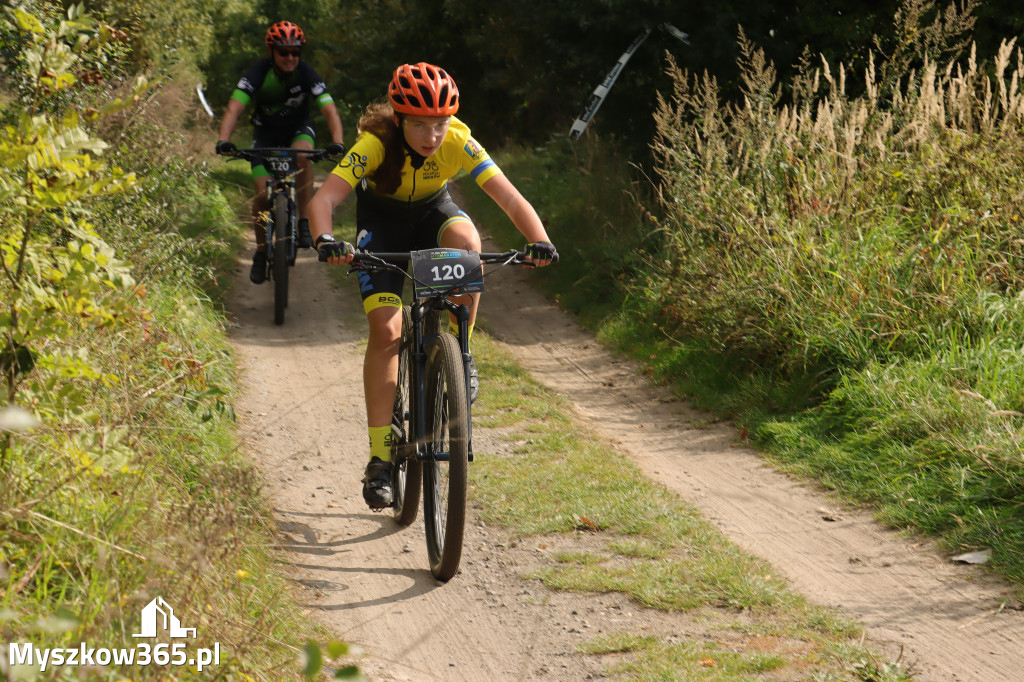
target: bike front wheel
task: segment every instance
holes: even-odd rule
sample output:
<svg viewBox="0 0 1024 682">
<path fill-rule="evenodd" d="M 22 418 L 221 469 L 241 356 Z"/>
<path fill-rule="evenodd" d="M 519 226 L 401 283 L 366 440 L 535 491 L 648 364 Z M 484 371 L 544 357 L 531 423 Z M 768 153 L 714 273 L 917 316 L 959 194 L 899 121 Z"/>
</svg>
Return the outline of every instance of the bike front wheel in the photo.
<svg viewBox="0 0 1024 682">
<path fill-rule="evenodd" d="M 288 197 L 282 193 L 278 193 L 274 195 L 273 214 L 273 236 L 274 240 L 272 273 L 274 281 L 274 324 L 279 325 L 283 324 L 285 311 L 288 300 L 289 259 L 291 251 L 291 237 L 289 225 Z"/>
<path fill-rule="evenodd" d="M 410 308 L 406 305 L 402 311 L 402 331 L 399 349 L 398 366 L 398 376 L 392 422 L 392 459 L 394 465 L 393 496 L 393 512 L 395 520 L 402 526 L 409 526 L 416 519 L 420 499 L 423 464 L 416 456 L 417 448 L 409 415 L 412 414 L 411 369 L 412 325 Z"/>
<path fill-rule="evenodd" d="M 427 458 L 423 466 L 424 516 L 428 553 L 432 575 L 439 580 L 446 581 L 455 575 L 459 566 L 463 544 L 467 493 L 469 416 L 465 376 L 460 347 L 456 337 L 448 333 L 441 333 L 431 342 L 427 354 L 426 370 Z"/>
</svg>

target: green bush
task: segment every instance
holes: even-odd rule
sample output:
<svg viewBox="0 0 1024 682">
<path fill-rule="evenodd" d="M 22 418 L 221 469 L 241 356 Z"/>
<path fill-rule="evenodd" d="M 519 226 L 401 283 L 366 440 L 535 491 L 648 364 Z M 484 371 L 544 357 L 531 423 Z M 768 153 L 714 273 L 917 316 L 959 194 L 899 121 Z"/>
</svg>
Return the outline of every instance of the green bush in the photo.
<svg viewBox="0 0 1024 682">
<path fill-rule="evenodd" d="M 0 81 L 17 84 L 0 136 L 0 470 L 0 629 L 6 642 L 30 642 L 39 647 L 135 648 L 142 607 L 158 596 L 170 603 L 197 632 L 196 647 L 222 647 L 219 676 L 275 679 L 298 672 L 298 642 L 313 629 L 299 615 L 267 550 L 271 517 L 258 493 L 259 476 L 238 454 L 231 405 L 235 369 L 221 319 L 200 287 L 213 288 L 212 267 L 235 251 L 228 242 L 237 229 L 223 196 L 204 187 L 204 176 L 175 162 L 146 163 L 132 146 L 145 131 L 120 114 L 149 96 L 146 78 L 129 80 L 106 62 L 124 57 L 123 35 L 75 6 L 62 16 L 25 5 L 0 15 L 3 35 L 19 46 L 0 66 Z M 100 678 L 163 679 L 176 670 L 165 665 L 112 667 L 95 671 Z M 97 88 L 95 74 L 103 64 L 112 81 Z M 34 673 L 11 670 L 12 679 Z"/>
</svg>

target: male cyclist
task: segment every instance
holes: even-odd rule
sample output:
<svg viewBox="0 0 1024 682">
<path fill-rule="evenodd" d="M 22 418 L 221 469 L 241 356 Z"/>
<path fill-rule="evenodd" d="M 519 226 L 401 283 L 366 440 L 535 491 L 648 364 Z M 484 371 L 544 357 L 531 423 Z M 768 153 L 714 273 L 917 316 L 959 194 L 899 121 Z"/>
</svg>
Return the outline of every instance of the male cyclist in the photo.
<svg viewBox="0 0 1024 682">
<path fill-rule="evenodd" d="M 394 71 L 386 102 L 371 104 L 359 122 L 361 136 L 310 201 L 310 219 L 316 247 L 334 266 L 352 263 L 353 245 L 335 240 L 331 232 L 333 210 L 353 192 L 357 194 L 357 246 L 368 251 L 397 252 L 440 247 L 481 251 L 481 238 L 471 218 L 451 199 L 446 182 L 463 170 L 500 206 L 527 241 L 527 257 L 540 267 L 552 264 L 557 254 L 537 213 L 472 136 L 468 127 L 453 115 L 459 110 L 459 91 L 449 73 L 431 64 L 403 64 Z M 363 499 L 374 510 L 392 504 L 390 448 L 391 418 L 397 382 L 403 278 L 392 273 L 362 274 L 358 280 L 369 325 L 369 337 L 364 359 L 363 376 L 371 455 L 363 481 Z M 475 319 L 480 293 L 452 298 L 470 306 L 470 335 Z M 474 363 L 470 362 L 471 399 L 475 399 L 479 384 Z"/>
<path fill-rule="evenodd" d="M 251 101 L 254 107 L 251 119 L 254 126 L 253 147 L 291 147 L 299 149 L 314 149 L 315 135 L 309 111 L 310 99 L 315 100 L 325 118 L 333 143 L 325 147 L 332 156 L 344 153 L 342 123 L 336 107 L 322 79 L 312 67 L 300 59 L 305 40 L 302 28 L 289 21 L 280 21 L 270 26 L 265 37 L 269 55 L 252 64 L 234 89 L 221 122 L 216 150 L 218 154 L 234 152 L 237 148 L 229 139 L 244 108 Z M 254 162 L 251 169 L 256 191 L 251 210 L 257 245 L 250 273 L 250 280 L 257 285 L 265 281 L 267 269 L 265 235 L 259 216 L 267 207 L 266 190 L 270 175 L 261 163 Z M 307 208 L 312 192 L 313 175 L 311 161 L 299 155 L 297 182 L 299 221 L 299 248 L 308 248 L 312 245 L 308 225 Z"/>
</svg>

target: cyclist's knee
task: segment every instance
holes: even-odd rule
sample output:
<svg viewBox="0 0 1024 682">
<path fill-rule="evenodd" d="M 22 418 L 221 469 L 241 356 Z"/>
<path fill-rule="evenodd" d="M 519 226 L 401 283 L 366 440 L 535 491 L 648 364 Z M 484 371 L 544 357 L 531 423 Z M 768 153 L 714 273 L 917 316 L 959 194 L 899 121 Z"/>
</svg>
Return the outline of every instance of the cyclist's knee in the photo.
<svg viewBox="0 0 1024 682">
<path fill-rule="evenodd" d="M 439 245 L 443 247 L 477 251 L 481 251 L 481 237 L 476 227 L 471 221 L 464 219 L 454 219 L 447 223 L 440 234 Z"/>
<path fill-rule="evenodd" d="M 401 334 L 402 319 L 400 306 L 396 307 L 391 305 L 384 304 L 366 309 L 371 342 L 382 343 L 389 343 L 399 338 Z"/>
<path fill-rule="evenodd" d="M 384 323 L 375 324 L 371 323 L 369 327 L 369 332 L 367 342 L 367 353 L 389 355 L 397 353 L 401 335 L 400 322 L 397 331 L 393 325 Z"/>
</svg>

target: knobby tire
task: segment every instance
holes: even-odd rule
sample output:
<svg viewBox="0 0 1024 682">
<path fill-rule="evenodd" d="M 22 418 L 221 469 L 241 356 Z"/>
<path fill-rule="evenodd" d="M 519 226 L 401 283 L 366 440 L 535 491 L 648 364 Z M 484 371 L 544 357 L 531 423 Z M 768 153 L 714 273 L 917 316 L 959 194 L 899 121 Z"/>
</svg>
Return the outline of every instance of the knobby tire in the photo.
<svg viewBox="0 0 1024 682">
<path fill-rule="evenodd" d="M 439 581 L 447 581 L 455 575 L 460 564 L 464 535 L 468 466 L 468 422 L 469 416 L 465 377 L 460 347 L 456 337 L 448 333 L 441 333 L 431 341 L 427 352 L 426 379 L 428 458 L 423 464 L 424 517 L 429 561 L 432 573 Z M 433 453 L 448 453 L 448 461 L 438 461 L 433 458 Z"/>
<path fill-rule="evenodd" d="M 413 412 L 411 382 L 412 374 L 411 367 L 413 338 L 410 306 L 405 306 L 402 311 L 402 329 L 398 361 L 398 379 L 393 413 L 392 434 L 392 460 L 395 464 L 393 478 L 393 516 L 401 526 L 409 526 L 417 517 L 420 499 L 423 470 L 422 462 L 416 459 L 416 446 L 410 416 Z"/>
<path fill-rule="evenodd" d="M 291 250 L 291 240 L 290 219 L 287 196 L 281 193 L 274 194 L 273 217 L 274 221 L 273 232 L 274 241 L 272 274 L 274 281 L 274 324 L 279 325 L 283 324 L 285 311 L 288 300 L 288 289 L 289 261 Z"/>
</svg>

